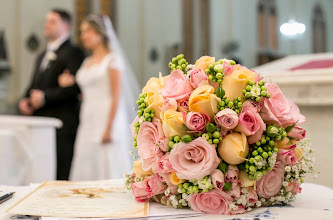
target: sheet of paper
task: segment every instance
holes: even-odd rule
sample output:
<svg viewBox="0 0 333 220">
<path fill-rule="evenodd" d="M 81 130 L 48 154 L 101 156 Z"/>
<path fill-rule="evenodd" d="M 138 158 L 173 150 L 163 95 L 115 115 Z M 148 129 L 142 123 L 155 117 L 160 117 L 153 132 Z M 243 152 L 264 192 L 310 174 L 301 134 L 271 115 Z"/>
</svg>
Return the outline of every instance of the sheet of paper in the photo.
<svg viewBox="0 0 333 220">
<path fill-rule="evenodd" d="M 41 216 L 74 217 L 94 217 L 129 218 L 147 217 L 149 213 L 149 203 L 137 203 L 133 197 L 132 192 L 126 190 L 124 187 L 122 182 L 109 180 L 109 181 L 76 182 L 56 181 L 45 182 L 17 203 L 7 210 L 7 213 L 14 214 Z"/>
<path fill-rule="evenodd" d="M 147 219 L 151 220 L 176 218 L 187 217 L 193 217 L 200 216 L 204 215 L 204 214 L 200 212 L 196 212 L 190 209 L 175 209 L 171 207 L 166 206 L 159 203 L 154 202 L 150 202 L 149 207 L 149 216 L 145 217 L 142 217 L 142 219 Z M 109 218 L 71 218 L 51 217 L 42 217 L 41 220 L 112 220 Z"/>
</svg>

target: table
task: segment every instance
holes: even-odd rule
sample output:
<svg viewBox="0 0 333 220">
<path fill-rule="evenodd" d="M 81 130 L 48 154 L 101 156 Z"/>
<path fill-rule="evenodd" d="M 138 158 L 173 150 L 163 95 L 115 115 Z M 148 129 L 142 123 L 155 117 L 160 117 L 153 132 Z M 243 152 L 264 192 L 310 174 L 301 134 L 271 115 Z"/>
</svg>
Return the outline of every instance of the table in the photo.
<svg viewBox="0 0 333 220">
<path fill-rule="evenodd" d="M 18 116 L 0 115 L 0 184 L 5 185 L 26 185 L 32 182 L 41 182 L 46 179 L 50 180 L 54 180 L 56 176 L 56 128 L 62 127 L 62 123 L 59 119 L 43 117 L 34 117 Z"/>
<path fill-rule="evenodd" d="M 196 220 L 212 220 L 219 219 L 240 220 L 261 219 L 259 220 L 268 219 L 292 219 L 307 220 L 318 219 L 329 220 L 333 219 L 333 189 L 320 185 L 308 183 L 302 184 L 303 192 L 297 196 L 297 199 L 289 205 L 285 206 L 267 207 L 259 208 L 242 215 L 225 216 L 215 215 L 206 215 L 197 217 L 183 218 L 181 219 Z M 13 217 L 7 214 L 4 214 L 4 211 L 26 194 L 32 189 L 29 187 L 18 187 L 0 186 L 0 191 L 16 191 L 17 193 L 12 199 L 0 205 L 0 220 L 4 220 Z"/>
</svg>

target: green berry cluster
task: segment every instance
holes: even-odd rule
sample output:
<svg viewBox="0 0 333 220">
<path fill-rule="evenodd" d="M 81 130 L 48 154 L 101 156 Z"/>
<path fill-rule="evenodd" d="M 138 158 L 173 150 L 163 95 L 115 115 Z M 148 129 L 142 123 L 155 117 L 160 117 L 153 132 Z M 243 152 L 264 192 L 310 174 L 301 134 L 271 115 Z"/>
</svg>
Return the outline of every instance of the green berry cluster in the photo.
<svg viewBox="0 0 333 220">
<path fill-rule="evenodd" d="M 133 146 L 138 152 L 137 141 L 137 137 L 134 137 L 133 140 Z"/>
<path fill-rule="evenodd" d="M 198 181 L 194 179 L 184 183 L 178 184 L 178 187 L 181 192 L 186 194 L 190 194 L 194 193 L 195 194 L 203 192 L 208 192 L 208 191 L 213 189 L 214 187 L 209 176 L 205 176 L 202 180 Z"/>
<path fill-rule="evenodd" d="M 138 117 L 142 117 L 144 113 L 144 111 L 148 105 L 147 104 L 145 101 L 145 99 L 147 96 L 147 94 L 145 93 L 141 93 L 143 94 L 140 94 L 138 99 L 136 103 L 138 106 L 138 112 L 137 110 Z"/>
<path fill-rule="evenodd" d="M 266 129 L 264 133 L 265 134 L 273 140 L 276 141 L 283 140 L 286 136 L 287 138 L 287 131 L 282 127 L 280 127 L 275 124 L 270 124 Z"/>
<path fill-rule="evenodd" d="M 169 67 L 171 70 L 171 72 L 178 69 L 183 71 L 185 75 L 186 73 L 186 68 L 188 64 L 188 63 L 184 58 L 184 54 L 181 54 L 173 58 L 172 57 L 172 61 L 169 63 Z"/>
<path fill-rule="evenodd" d="M 253 146 L 253 150 L 251 154 L 249 154 L 248 160 L 246 163 L 245 167 L 250 179 L 259 180 L 262 176 L 266 174 L 266 172 L 272 170 L 272 168 L 269 162 L 269 159 L 273 154 L 278 152 L 277 143 L 276 141 L 280 140 L 286 135 L 285 131 L 280 129 L 275 126 L 270 125 L 266 130 L 259 141 Z M 275 132 L 275 128 L 277 128 L 277 133 Z"/>
<path fill-rule="evenodd" d="M 206 133 L 199 134 L 201 137 L 207 140 L 209 144 L 215 144 L 215 148 L 222 139 L 220 132 L 220 128 L 212 123 L 207 123 L 206 126 Z"/>
<path fill-rule="evenodd" d="M 210 64 L 206 70 L 205 71 L 208 76 L 208 79 L 213 82 L 216 82 L 220 84 L 225 76 L 225 75 L 223 72 L 223 62 L 227 62 L 226 60 L 220 59 L 214 64 Z M 235 61 L 231 60 L 229 60 L 229 64 L 231 65 L 235 65 L 236 63 Z"/>
<path fill-rule="evenodd" d="M 188 143 L 192 141 L 193 140 L 191 136 L 189 135 L 185 135 L 182 137 L 181 137 L 177 135 L 176 136 L 170 137 L 169 144 L 168 142 L 169 147 L 169 151 L 171 151 L 171 150 L 175 144 L 182 142 L 184 143 Z"/>
<path fill-rule="evenodd" d="M 137 134 L 138 134 L 140 126 L 140 124 L 141 123 L 137 122 L 135 123 L 134 124 L 134 128 L 136 133 Z M 134 140 L 133 144 L 133 147 L 137 150 L 138 150 L 137 145 L 137 135 L 136 136 L 135 138 L 134 136 L 133 142 Z"/>
<path fill-rule="evenodd" d="M 242 90 L 243 96 L 243 98 L 248 99 L 259 102 L 261 100 L 261 96 L 262 97 L 270 98 L 270 94 L 267 91 L 267 87 L 265 86 L 265 82 L 262 80 L 257 83 L 257 85 L 255 85 L 254 81 L 250 80 L 248 83 L 248 84 L 244 90 Z"/>
<path fill-rule="evenodd" d="M 226 109 L 224 108 L 229 108 L 233 110 L 238 114 L 241 112 L 242 108 L 242 104 L 241 97 L 236 98 L 232 101 L 231 101 L 226 97 L 224 97 L 218 104 L 218 108 L 220 111 Z"/>
<path fill-rule="evenodd" d="M 143 117 L 143 121 L 147 121 L 151 122 L 152 121 L 154 116 L 155 116 L 154 110 L 147 108 L 145 108 L 142 115 Z"/>
</svg>

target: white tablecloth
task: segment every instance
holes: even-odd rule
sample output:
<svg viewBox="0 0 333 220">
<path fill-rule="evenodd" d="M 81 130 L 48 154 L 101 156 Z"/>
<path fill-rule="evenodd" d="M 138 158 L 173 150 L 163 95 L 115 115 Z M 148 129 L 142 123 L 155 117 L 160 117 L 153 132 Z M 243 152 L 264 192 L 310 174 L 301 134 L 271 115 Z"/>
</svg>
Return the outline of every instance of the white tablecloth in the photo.
<svg viewBox="0 0 333 220">
<path fill-rule="evenodd" d="M 310 220 L 314 219 L 317 220 L 321 219 L 326 220 L 333 220 L 333 189 L 321 185 L 306 183 L 302 184 L 303 192 L 297 196 L 297 199 L 289 205 L 285 206 L 267 207 L 254 209 L 254 210 L 248 213 L 240 215 L 228 216 L 206 215 L 197 217 L 183 218 L 182 219 L 200 220 L 227 219 L 241 220 L 260 219 L 260 220 L 267 219 L 284 219 Z M 0 220 L 17 218 L 4 213 L 4 211 L 30 191 L 31 187 L 16 187 L 0 186 L 0 194 L 10 191 L 15 191 L 17 192 L 13 198 L 6 202 L 0 205 Z"/>
</svg>

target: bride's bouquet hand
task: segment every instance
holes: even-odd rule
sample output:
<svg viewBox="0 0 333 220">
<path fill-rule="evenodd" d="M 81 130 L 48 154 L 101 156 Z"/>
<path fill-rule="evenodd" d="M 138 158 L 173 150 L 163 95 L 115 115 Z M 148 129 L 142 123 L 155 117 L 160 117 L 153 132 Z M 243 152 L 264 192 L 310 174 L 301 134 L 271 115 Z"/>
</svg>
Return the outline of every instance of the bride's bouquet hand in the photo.
<svg viewBox="0 0 333 220">
<path fill-rule="evenodd" d="M 102 139 L 101 141 L 103 145 L 104 144 L 111 143 L 112 142 L 111 135 L 111 131 L 108 129 L 107 128 L 103 134 Z"/>
<path fill-rule="evenodd" d="M 64 88 L 65 87 L 69 87 L 74 85 L 75 83 L 75 79 L 74 75 L 70 74 L 69 70 L 67 69 L 65 69 L 63 73 L 59 76 L 58 81 L 59 86 Z"/>
</svg>

